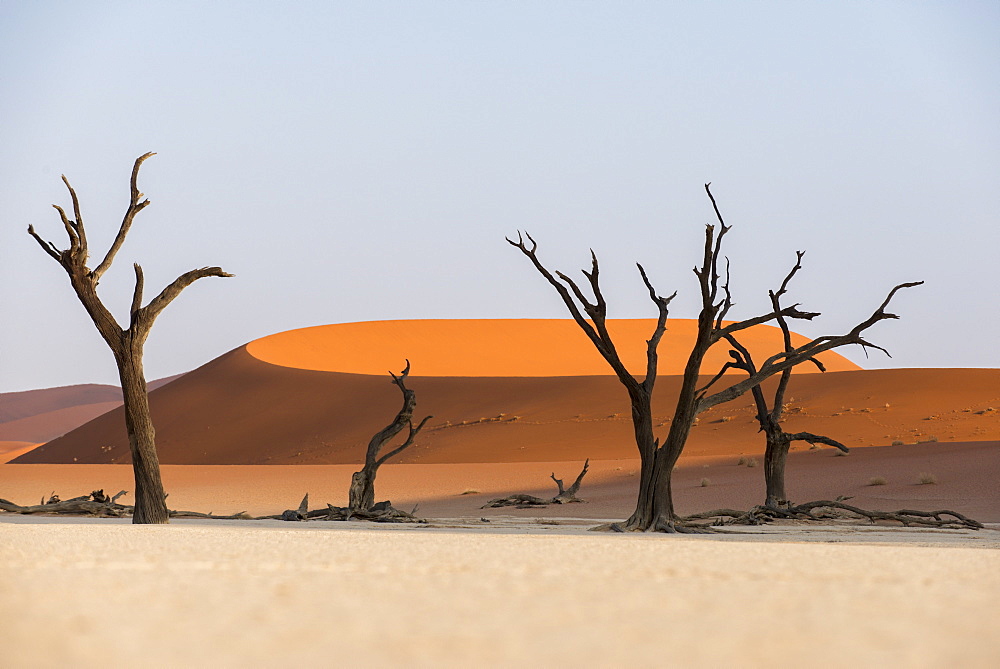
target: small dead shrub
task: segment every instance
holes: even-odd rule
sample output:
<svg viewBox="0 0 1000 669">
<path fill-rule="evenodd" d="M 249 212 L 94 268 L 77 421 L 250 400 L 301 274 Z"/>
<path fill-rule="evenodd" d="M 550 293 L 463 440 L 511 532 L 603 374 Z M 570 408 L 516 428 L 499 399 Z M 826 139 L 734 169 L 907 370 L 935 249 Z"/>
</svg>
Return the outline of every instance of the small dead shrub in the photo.
<svg viewBox="0 0 1000 669">
<path fill-rule="evenodd" d="M 891 443 L 892 446 L 900 446 L 904 445 L 904 441 L 896 439 L 898 440 L 893 440 Z"/>
<path fill-rule="evenodd" d="M 702 478 L 700 482 L 700 487 L 708 487 L 711 483 L 710 479 L 706 478 Z"/>
<path fill-rule="evenodd" d="M 748 468 L 752 468 L 757 467 L 759 463 L 758 462 L 756 458 L 751 457 L 746 460 L 746 465 Z"/>
<path fill-rule="evenodd" d="M 930 484 L 937 484 L 937 479 L 932 473 L 923 473 L 919 474 L 918 479 L 918 483 L 923 485 Z"/>
<path fill-rule="evenodd" d="M 887 484 L 887 480 L 884 477 L 878 476 L 877 477 L 873 477 L 869 479 L 868 484 L 870 486 L 879 486 Z"/>
</svg>

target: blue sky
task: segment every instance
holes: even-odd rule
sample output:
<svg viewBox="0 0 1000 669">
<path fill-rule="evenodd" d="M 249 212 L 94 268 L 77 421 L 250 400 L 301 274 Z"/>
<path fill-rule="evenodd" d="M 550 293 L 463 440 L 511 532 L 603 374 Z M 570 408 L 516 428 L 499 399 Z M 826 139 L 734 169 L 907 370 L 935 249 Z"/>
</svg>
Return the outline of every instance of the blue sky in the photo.
<svg viewBox="0 0 1000 669">
<path fill-rule="evenodd" d="M 927 285 L 902 293 L 893 308 L 902 320 L 879 325 L 869 336 L 894 358 L 841 350 L 866 367 L 1000 367 L 997 264 L 1000 158 L 1000 5 L 994 2 L 753 3 L 589 2 L 292 2 L 0 2 L 0 392 L 87 382 L 116 383 L 114 363 L 58 267 L 25 233 L 28 223 L 62 247 L 65 238 L 51 204 L 69 202 L 58 175 L 67 174 L 81 198 L 94 256 L 104 254 L 127 204 L 129 168 L 139 154 L 158 151 L 144 166 L 139 185 L 151 200 L 101 287 L 106 302 L 121 317 L 130 300 L 133 260 L 144 265 L 148 295 L 194 266 L 220 265 L 237 278 L 204 280 L 191 287 L 160 316 L 146 348 L 148 378 L 184 372 L 248 341 L 277 331 L 326 323 L 405 318 L 564 317 L 562 303 L 503 237 L 527 228 L 539 241 L 542 260 L 568 273 L 586 265 L 591 246 L 599 255 L 613 318 L 655 315 L 633 264 L 642 261 L 661 294 L 679 291 L 671 316 L 694 317 L 698 293 L 693 273 L 705 224 L 714 220 L 702 185 L 710 180 L 728 223 L 737 318 L 761 312 L 800 248 L 808 253 L 789 297 L 824 317 L 798 328 L 805 335 L 841 333 L 870 314 L 893 284 L 923 279 Z"/>
</svg>

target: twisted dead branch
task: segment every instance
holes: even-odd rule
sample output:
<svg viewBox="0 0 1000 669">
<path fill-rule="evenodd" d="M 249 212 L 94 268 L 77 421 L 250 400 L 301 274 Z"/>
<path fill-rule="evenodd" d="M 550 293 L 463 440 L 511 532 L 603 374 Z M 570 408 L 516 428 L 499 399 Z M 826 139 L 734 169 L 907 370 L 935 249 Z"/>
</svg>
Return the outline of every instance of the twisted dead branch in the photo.
<svg viewBox="0 0 1000 669">
<path fill-rule="evenodd" d="M 585 463 L 580 473 L 570 488 L 565 489 L 562 480 L 556 478 L 553 472 L 550 476 L 558 488 L 558 494 L 551 498 L 541 498 L 526 494 L 514 494 L 506 497 L 493 499 L 480 508 L 496 508 L 510 506 L 521 509 L 557 504 L 580 503 L 586 501 L 575 497 L 579 490 L 583 479 L 589 469 L 589 457 Z"/>
</svg>

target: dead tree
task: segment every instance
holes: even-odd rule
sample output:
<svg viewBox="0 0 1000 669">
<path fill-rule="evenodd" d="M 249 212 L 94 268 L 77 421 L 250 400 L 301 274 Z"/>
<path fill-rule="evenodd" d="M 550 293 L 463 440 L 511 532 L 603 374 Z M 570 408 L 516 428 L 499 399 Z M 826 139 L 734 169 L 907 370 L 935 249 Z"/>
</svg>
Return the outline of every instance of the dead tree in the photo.
<svg viewBox="0 0 1000 669">
<path fill-rule="evenodd" d="M 496 508 L 508 506 L 513 506 L 519 508 L 527 508 L 557 504 L 577 503 L 585 501 L 575 496 L 580 488 L 583 479 L 589 468 L 589 457 L 585 463 L 580 473 L 570 488 L 565 490 L 563 480 L 555 478 L 554 471 L 550 476 L 558 488 L 558 494 L 551 498 L 541 498 L 526 494 L 516 494 L 505 497 L 489 500 L 482 508 Z"/>
<path fill-rule="evenodd" d="M 219 267 L 206 267 L 185 272 L 143 307 L 143 273 L 140 264 L 134 264 L 135 280 L 128 327 L 122 328 L 97 294 L 98 284 L 111 265 L 124 242 L 136 215 L 151 203 L 136 186 L 140 165 L 154 153 L 146 153 L 135 161 L 131 176 L 131 197 L 119 230 L 111 246 L 95 269 L 90 269 L 88 240 L 77 195 L 66 177 L 62 176 L 72 201 L 74 218 L 70 218 L 61 206 L 54 205 L 69 239 L 69 248 L 62 250 L 39 236 L 30 224 L 27 231 L 48 255 L 63 267 L 77 296 L 113 354 L 118 368 L 123 395 L 126 426 L 134 471 L 136 504 L 132 522 L 139 524 L 167 523 L 169 517 L 162 485 L 143 367 L 143 348 L 155 319 L 188 285 L 204 277 L 231 277 Z"/>
<path fill-rule="evenodd" d="M 656 326 L 647 344 L 646 374 L 642 381 L 631 374 L 622 363 L 606 326 L 607 305 L 599 287 L 598 261 L 592 250 L 592 270 L 584 272 L 594 296 L 593 304 L 572 279 L 561 272 L 550 273 L 536 257 L 537 244 L 527 233 L 507 242 L 520 250 L 558 293 L 574 319 L 608 363 L 626 389 L 630 398 L 635 438 L 641 461 L 639 488 L 636 509 L 630 518 L 617 529 L 638 530 L 685 531 L 684 523 L 679 523 L 672 502 L 671 475 L 698 414 L 714 406 L 737 398 L 772 376 L 814 359 L 820 353 L 849 344 L 875 347 L 861 337 L 865 330 L 881 320 L 898 317 L 883 311 L 897 291 L 923 282 L 896 285 L 874 315 L 844 335 L 819 337 L 801 346 L 773 355 L 745 379 L 709 396 L 708 391 L 734 364 L 730 362 L 702 388 L 698 386 L 704 356 L 712 346 L 738 332 L 779 318 L 812 320 L 819 313 L 801 311 L 794 305 L 736 322 L 724 322 L 733 305 L 727 260 L 725 282 L 721 283 L 722 240 L 731 227 L 726 225 L 710 189 L 710 183 L 705 188 L 720 226 L 717 236 L 713 225 L 706 225 L 703 261 L 693 269 L 698 279 L 702 303 L 698 318 L 697 334 L 687 361 L 670 428 L 662 444 L 652 431 L 651 399 L 657 371 L 657 347 L 665 329 L 667 305 L 671 299 L 658 296 L 641 265 L 638 270 L 659 313 Z"/>
<path fill-rule="evenodd" d="M 789 368 L 780 373 L 769 407 L 764 391 L 760 385 L 751 388 L 756 410 L 756 417 L 761 431 L 765 433 L 766 445 L 764 460 L 765 492 L 765 505 L 770 507 L 785 506 L 789 504 L 785 488 L 785 470 L 791 443 L 795 441 L 804 441 L 811 444 L 825 444 L 836 448 L 845 453 L 849 452 L 848 447 L 832 438 L 807 432 L 788 433 L 783 430 L 781 424 L 785 403 L 785 395 L 793 370 Z M 727 335 L 726 339 L 733 348 L 730 352 L 733 367 L 745 371 L 749 376 L 755 374 L 757 369 L 750 351 L 740 343 L 734 335 Z M 768 291 L 774 313 L 781 313 L 780 301 L 793 277 L 801 268 L 801 262 L 804 252 L 798 250 L 795 263 L 777 291 Z M 783 315 L 775 319 L 782 333 L 783 347 L 786 352 L 793 352 L 790 329 Z M 815 357 L 810 360 L 822 372 L 826 372 L 825 365 Z"/>
<path fill-rule="evenodd" d="M 389 372 L 392 377 L 392 383 L 399 388 L 403 396 L 403 405 L 393 421 L 371 438 L 367 448 L 365 462 L 361 470 L 353 474 L 349 492 L 349 509 L 356 511 L 370 511 L 374 505 L 374 483 L 378 468 L 388 460 L 412 445 L 416 436 L 432 416 L 425 416 L 416 427 L 412 420 L 416 402 L 415 392 L 404 385 L 410 370 L 410 363 L 408 359 L 406 366 L 399 376 Z M 404 426 L 408 428 L 408 435 L 404 443 L 380 457 L 380 452 L 385 444 L 403 430 Z"/>
</svg>

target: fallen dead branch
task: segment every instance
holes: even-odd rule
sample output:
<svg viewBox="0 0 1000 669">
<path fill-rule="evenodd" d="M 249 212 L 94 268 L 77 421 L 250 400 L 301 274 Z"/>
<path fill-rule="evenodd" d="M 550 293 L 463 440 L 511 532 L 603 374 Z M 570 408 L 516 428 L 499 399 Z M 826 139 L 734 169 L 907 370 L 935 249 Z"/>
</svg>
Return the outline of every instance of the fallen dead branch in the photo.
<svg viewBox="0 0 1000 669">
<path fill-rule="evenodd" d="M 863 509 L 840 501 L 820 500 L 797 505 L 777 506 L 757 506 L 747 511 L 728 509 L 717 509 L 683 517 L 686 523 L 699 520 L 715 519 L 714 525 L 758 525 L 778 520 L 795 520 L 816 521 L 836 519 L 866 519 L 873 524 L 880 522 L 897 522 L 906 527 L 925 527 L 955 529 L 983 529 L 983 524 L 960 513 L 949 510 L 925 511 L 907 509 L 889 512 Z"/>
<path fill-rule="evenodd" d="M 414 514 L 416 507 L 410 513 L 397 509 L 391 505 L 391 501 L 384 501 L 376 503 L 369 509 L 365 510 L 348 507 L 337 507 L 330 504 L 324 509 L 308 510 L 308 492 L 302 500 L 298 508 L 294 510 L 287 510 L 280 514 L 251 518 L 256 520 L 273 519 L 288 521 L 304 521 L 315 520 L 338 521 L 348 521 L 352 520 L 391 523 L 427 523 L 425 519 L 417 518 Z"/>
<path fill-rule="evenodd" d="M 491 499 L 482 508 L 496 508 L 510 506 L 521 509 L 556 504 L 577 503 L 585 501 L 575 497 L 589 468 L 589 459 L 587 459 L 580 473 L 570 488 L 565 489 L 562 480 L 556 478 L 553 472 L 550 476 L 558 488 L 558 494 L 551 498 L 541 498 L 525 494 L 516 494 L 501 498 Z"/>
<path fill-rule="evenodd" d="M 426 523 L 426 520 L 415 517 L 416 506 L 410 513 L 394 508 L 389 501 L 378 502 L 367 510 L 352 509 L 348 507 L 337 507 L 329 504 L 323 509 L 308 510 L 308 492 L 296 510 L 286 510 L 280 514 L 260 516 L 252 516 L 245 512 L 227 515 L 180 510 L 168 510 L 169 518 L 199 518 L 221 520 L 259 520 L 272 519 L 288 521 L 321 520 L 355 520 L 379 522 Z M 111 497 L 106 496 L 102 490 L 94 490 L 91 494 L 62 501 L 53 491 L 48 500 L 43 499 L 40 504 L 24 506 L 0 498 L 0 511 L 28 515 L 70 515 L 114 518 L 131 517 L 135 507 L 117 503 L 118 498 L 128 493 L 123 490 Z"/>
<path fill-rule="evenodd" d="M 114 518 L 131 517 L 134 513 L 134 506 L 119 504 L 116 500 L 129 493 L 123 490 L 108 498 L 101 489 L 94 491 L 90 494 L 62 500 L 53 492 L 47 501 L 43 499 L 40 504 L 24 506 L 16 504 L 5 499 L 0 499 L 0 511 L 29 515 L 77 515 Z M 246 519 L 252 518 L 244 512 L 230 515 L 216 515 L 212 513 L 178 510 L 168 510 L 169 517 L 176 518 Z"/>
</svg>

